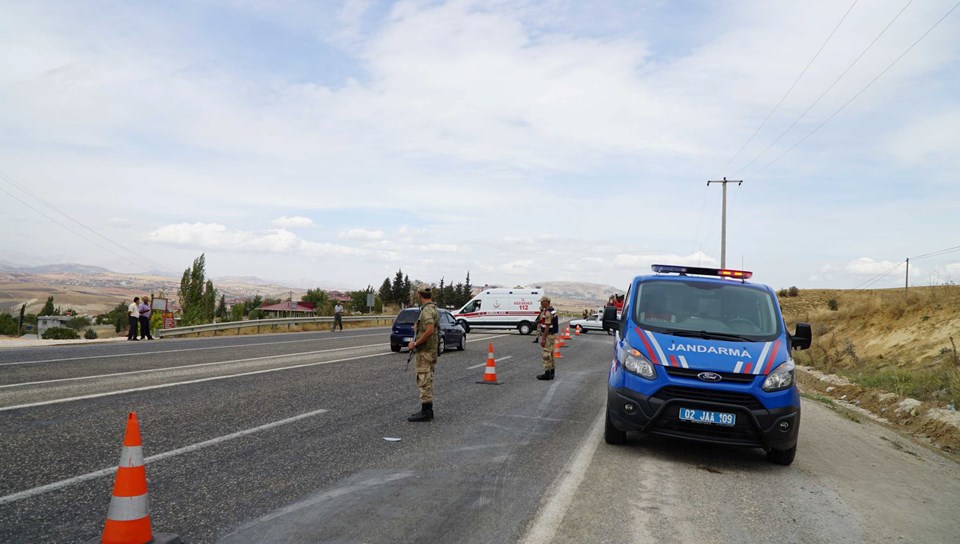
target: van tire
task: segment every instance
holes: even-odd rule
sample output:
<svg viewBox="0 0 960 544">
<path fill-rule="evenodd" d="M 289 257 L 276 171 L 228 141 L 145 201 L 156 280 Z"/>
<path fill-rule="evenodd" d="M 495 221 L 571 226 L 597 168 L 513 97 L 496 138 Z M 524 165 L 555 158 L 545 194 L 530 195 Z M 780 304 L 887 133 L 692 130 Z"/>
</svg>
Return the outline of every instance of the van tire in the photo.
<svg viewBox="0 0 960 544">
<path fill-rule="evenodd" d="M 767 457 L 769 461 L 779 465 L 788 466 L 792 464 L 794 460 L 797 448 L 795 444 L 793 447 L 786 450 L 780 450 L 772 449 L 767 452 Z"/>
<path fill-rule="evenodd" d="M 528 321 L 524 321 L 519 324 L 517 328 L 521 335 L 530 335 L 533 330 L 532 326 Z"/>
<path fill-rule="evenodd" d="M 468 333 L 470 329 L 469 325 L 466 321 L 461 319 L 456 322 L 463 328 L 465 333 Z"/>
<path fill-rule="evenodd" d="M 623 445 L 626 441 L 626 432 L 616 429 L 613 425 L 608 411 L 607 410 L 605 419 L 604 438 L 606 443 L 613 445 Z"/>
</svg>

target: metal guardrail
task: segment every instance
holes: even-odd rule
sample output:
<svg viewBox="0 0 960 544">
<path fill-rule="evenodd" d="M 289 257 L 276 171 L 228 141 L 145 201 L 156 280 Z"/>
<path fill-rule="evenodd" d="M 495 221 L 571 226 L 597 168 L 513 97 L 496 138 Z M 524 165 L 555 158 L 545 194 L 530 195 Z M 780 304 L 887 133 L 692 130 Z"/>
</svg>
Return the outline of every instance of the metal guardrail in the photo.
<svg viewBox="0 0 960 544">
<path fill-rule="evenodd" d="M 300 317 L 298 318 L 280 318 L 247 320 L 187 326 L 156 330 L 154 334 L 159 338 L 173 337 L 212 332 L 215 337 L 220 331 L 237 330 L 238 336 L 242 329 L 256 329 L 257 333 L 264 332 L 276 332 L 284 327 L 290 332 L 294 326 L 309 324 L 328 324 L 332 326 L 334 317 Z M 376 316 L 344 316 L 342 319 L 344 323 L 373 323 L 367 326 L 391 325 L 396 316 L 388 315 L 378 315 Z"/>
</svg>

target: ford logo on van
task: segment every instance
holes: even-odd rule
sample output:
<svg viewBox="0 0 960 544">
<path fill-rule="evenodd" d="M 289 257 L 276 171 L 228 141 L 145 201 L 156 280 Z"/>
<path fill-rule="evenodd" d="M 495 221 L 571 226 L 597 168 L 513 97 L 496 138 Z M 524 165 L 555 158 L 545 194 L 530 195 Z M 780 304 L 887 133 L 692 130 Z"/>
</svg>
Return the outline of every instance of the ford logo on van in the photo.
<svg viewBox="0 0 960 544">
<path fill-rule="evenodd" d="M 701 380 L 707 382 L 718 382 L 722 380 L 722 376 L 716 373 L 712 372 L 701 372 L 696 376 Z"/>
</svg>

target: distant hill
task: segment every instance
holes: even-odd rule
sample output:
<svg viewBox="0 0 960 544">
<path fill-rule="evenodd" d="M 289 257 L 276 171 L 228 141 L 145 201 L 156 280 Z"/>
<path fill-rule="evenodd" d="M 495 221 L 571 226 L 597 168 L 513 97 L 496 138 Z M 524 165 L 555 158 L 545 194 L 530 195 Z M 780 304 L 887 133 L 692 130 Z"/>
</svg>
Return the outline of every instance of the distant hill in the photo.
<svg viewBox="0 0 960 544">
<path fill-rule="evenodd" d="M 101 267 L 84 265 L 71 263 L 58 264 L 35 266 L 27 266 L 5 265 L 4 270 L 11 272 L 17 272 L 31 274 L 68 274 L 91 275 L 97 275 L 111 273 L 109 270 Z"/>
<path fill-rule="evenodd" d="M 544 289 L 547 294 L 553 298 L 583 302 L 595 305 L 601 305 L 606 302 L 610 295 L 617 293 L 623 293 L 624 291 L 609 285 L 580 282 L 539 282 L 530 285 L 535 285 Z"/>
</svg>

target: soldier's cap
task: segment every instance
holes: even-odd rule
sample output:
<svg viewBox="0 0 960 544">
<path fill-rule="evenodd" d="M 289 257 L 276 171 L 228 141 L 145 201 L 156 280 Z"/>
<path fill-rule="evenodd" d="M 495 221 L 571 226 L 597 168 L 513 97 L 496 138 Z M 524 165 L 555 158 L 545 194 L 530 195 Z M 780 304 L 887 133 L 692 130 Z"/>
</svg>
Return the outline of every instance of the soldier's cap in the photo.
<svg viewBox="0 0 960 544">
<path fill-rule="evenodd" d="M 541 302 L 545 302 L 550 303 L 551 301 L 551 300 L 548 296 L 544 295 L 540 300 Z"/>
<path fill-rule="evenodd" d="M 428 286 L 418 289 L 418 293 L 427 296 L 432 296 L 432 289 L 430 286 Z"/>
</svg>

